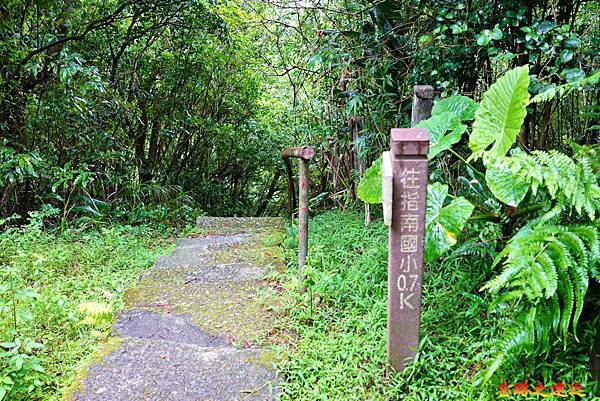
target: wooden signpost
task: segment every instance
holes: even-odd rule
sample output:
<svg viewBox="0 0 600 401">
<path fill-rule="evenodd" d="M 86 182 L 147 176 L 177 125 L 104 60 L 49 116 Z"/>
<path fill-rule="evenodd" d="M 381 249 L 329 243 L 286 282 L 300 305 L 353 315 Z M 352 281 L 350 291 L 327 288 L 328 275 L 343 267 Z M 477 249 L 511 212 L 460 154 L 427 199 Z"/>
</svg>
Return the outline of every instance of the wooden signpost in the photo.
<svg viewBox="0 0 600 401">
<path fill-rule="evenodd" d="M 413 127 L 421 121 L 430 117 L 433 105 L 433 102 L 435 91 L 433 87 L 429 85 L 416 85 L 413 89 L 413 98 L 411 116 L 411 126 Z"/>
<path fill-rule="evenodd" d="M 426 200 L 428 175 L 428 162 L 429 138 L 425 129 L 415 128 L 391 130 L 390 152 L 384 152 L 382 168 L 382 201 L 384 209 L 384 220 L 389 226 L 388 253 L 388 304 L 387 349 L 388 365 L 396 371 L 402 371 L 415 355 L 419 344 L 420 312 L 421 301 Z M 427 117 L 431 110 L 433 90 L 426 89 L 423 97 L 418 96 L 417 89 L 422 92 L 425 87 L 415 87 L 412 124 L 416 124 L 422 119 Z"/>
</svg>

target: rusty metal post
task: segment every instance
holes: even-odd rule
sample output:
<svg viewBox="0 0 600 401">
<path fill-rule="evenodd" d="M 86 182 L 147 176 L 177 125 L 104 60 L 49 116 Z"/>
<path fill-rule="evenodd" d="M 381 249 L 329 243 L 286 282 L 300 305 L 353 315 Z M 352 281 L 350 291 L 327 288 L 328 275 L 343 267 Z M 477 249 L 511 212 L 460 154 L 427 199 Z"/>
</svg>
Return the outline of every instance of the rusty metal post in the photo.
<svg viewBox="0 0 600 401">
<path fill-rule="evenodd" d="M 309 172 L 308 163 L 314 154 L 314 150 L 309 146 L 304 146 L 300 147 L 294 147 L 285 149 L 282 154 L 288 173 L 288 210 L 292 219 L 295 206 L 295 188 L 293 183 L 293 179 L 291 165 L 289 158 L 299 158 L 299 202 L 298 225 L 299 240 L 298 255 L 298 274 L 301 278 L 301 271 L 305 264 L 308 251 L 308 224 L 309 212 L 308 208 L 309 188 Z"/>
<path fill-rule="evenodd" d="M 308 216 L 309 218 L 308 203 L 309 173 L 308 164 L 306 160 L 301 158 L 299 161 L 299 202 L 298 225 L 299 246 L 298 251 L 298 274 L 301 275 L 301 271 L 306 261 L 308 246 Z"/>
<path fill-rule="evenodd" d="M 411 119 L 411 127 L 413 127 L 421 121 L 430 117 L 434 99 L 435 91 L 433 87 L 429 85 L 414 85 Z"/>
<path fill-rule="evenodd" d="M 388 244 L 388 315 L 387 338 L 387 354 L 389 366 L 397 371 L 403 370 L 415 355 L 419 344 L 420 315 L 426 200 L 426 193 L 428 177 L 428 156 L 429 138 L 425 129 L 409 128 L 411 129 L 391 129 L 392 201 L 392 213 Z"/>
<path fill-rule="evenodd" d="M 293 180 L 293 174 L 291 165 L 290 158 L 299 158 L 307 161 L 311 159 L 314 154 L 314 150 L 309 146 L 302 146 L 300 147 L 292 147 L 284 149 L 282 153 L 282 158 L 285 164 L 288 178 L 288 213 L 291 219 L 293 217 L 293 213 L 295 209 L 296 205 L 296 199 L 295 188 Z"/>
</svg>

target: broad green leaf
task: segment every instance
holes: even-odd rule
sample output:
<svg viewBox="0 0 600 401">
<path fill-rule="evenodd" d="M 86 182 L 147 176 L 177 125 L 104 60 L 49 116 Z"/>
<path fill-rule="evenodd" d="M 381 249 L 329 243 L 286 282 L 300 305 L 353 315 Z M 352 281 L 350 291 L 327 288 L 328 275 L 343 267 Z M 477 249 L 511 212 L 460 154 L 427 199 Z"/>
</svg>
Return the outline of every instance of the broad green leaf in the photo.
<svg viewBox="0 0 600 401">
<path fill-rule="evenodd" d="M 462 197 L 454 198 L 448 205 L 443 206 L 448 194 L 448 187 L 440 183 L 432 183 L 428 188 L 424 258 L 426 262 L 433 260 L 440 256 L 452 246 L 456 244 L 458 238 L 467 220 L 475 207 L 469 201 Z"/>
<path fill-rule="evenodd" d="M 571 37 L 565 40 L 564 42 L 564 46 L 567 48 L 575 49 L 580 46 L 582 42 L 579 38 L 575 36 L 571 36 Z"/>
<path fill-rule="evenodd" d="M 475 116 L 475 112 L 479 106 L 475 101 L 465 96 L 459 95 L 446 98 L 436 102 L 432 109 L 432 116 L 448 112 L 455 114 L 461 121 L 473 120 Z"/>
<path fill-rule="evenodd" d="M 482 153 L 487 151 L 493 155 L 504 156 L 514 143 L 523 123 L 526 113 L 526 107 L 529 97 L 528 89 L 529 81 L 528 66 L 521 66 L 509 71 L 488 89 L 484 94 L 479 107 L 475 113 L 475 119 L 468 147 L 474 152 L 474 157 L 479 157 Z"/>
<path fill-rule="evenodd" d="M 547 20 L 549 21 L 545 21 L 541 22 L 537 28 L 537 32 L 540 34 L 545 34 L 550 31 L 556 27 L 556 23 L 553 21 L 551 21 Z"/>
<path fill-rule="evenodd" d="M 440 183 L 436 182 L 428 185 L 427 194 L 427 222 L 433 221 L 437 218 L 439 214 L 439 210 L 443 207 L 443 204 L 448 194 L 448 186 Z"/>
<path fill-rule="evenodd" d="M 468 200 L 463 197 L 459 197 L 452 200 L 447 206 L 442 208 L 439 212 L 439 223 L 444 229 L 447 238 L 451 246 L 455 245 L 462 230 L 467 220 L 474 209 L 474 206 Z"/>
<path fill-rule="evenodd" d="M 497 24 L 492 31 L 492 39 L 495 40 L 501 40 L 503 37 L 503 33 L 499 28 Z"/>
<path fill-rule="evenodd" d="M 492 39 L 492 34 L 490 30 L 485 29 L 479 34 L 475 34 L 476 39 L 476 43 L 480 46 L 487 46 Z"/>
<path fill-rule="evenodd" d="M 573 57 L 573 52 L 570 50 L 566 49 L 562 51 L 559 56 L 559 59 L 562 64 L 569 62 Z"/>
<path fill-rule="evenodd" d="M 495 197 L 502 202 L 510 206 L 516 206 L 522 201 L 530 187 L 530 182 L 522 176 L 514 173 L 508 164 L 509 158 L 505 157 L 491 157 L 486 160 L 486 182 L 489 188 Z"/>
<path fill-rule="evenodd" d="M 382 202 L 382 158 L 381 156 L 371 164 L 373 165 L 365 171 L 357 189 L 357 195 L 363 202 L 375 204 Z"/>
<path fill-rule="evenodd" d="M 566 69 L 562 71 L 561 76 L 564 79 L 568 82 L 571 82 L 579 80 L 584 78 L 585 76 L 585 72 L 579 68 L 569 68 L 571 69 Z"/>
<path fill-rule="evenodd" d="M 428 158 L 431 159 L 441 152 L 451 147 L 451 146 L 459 141 L 462 135 L 466 130 L 468 126 L 461 124 L 456 115 L 451 112 L 445 112 L 440 114 L 434 115 L 428 119 L 420 122 L 416 127 L 426 129 L 430 139 L 430 144 Z M 449 131 L 451 132 L 447 135 L 445 134 Z"/>
</svg>

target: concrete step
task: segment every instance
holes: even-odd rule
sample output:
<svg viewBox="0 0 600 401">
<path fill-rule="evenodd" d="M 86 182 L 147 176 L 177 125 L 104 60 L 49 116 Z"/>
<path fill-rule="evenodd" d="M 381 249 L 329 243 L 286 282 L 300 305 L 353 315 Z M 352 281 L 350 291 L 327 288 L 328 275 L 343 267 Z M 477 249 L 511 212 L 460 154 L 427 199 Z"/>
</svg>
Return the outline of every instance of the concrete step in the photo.
<svg viewBox="0 0 600 401">
<path fill-rule="evenodd" d="M 267 351 L 252 349 L 237 349 L 229 347 L 204 347 L 196 345 L 162 340 L 124 338 L 117 348 L 103 357 L 101 361 L 90 367 L 85 378 L 80 383 L 80 388 L 73 393 L 72 400 L 79 401 L 217 401 L 252 400 L 277 400 L 277 375 L 272 366 L 273 356 Z"/>
<path fill-rule="evenodd" d="M 113 326 L 112 332 L 114 336 L 124 338 L 126 337 L 131 338 L 168 341 L 178 343 L 209 347 L 217 347 L 226 345 L 225 339 L 219 336 L 211 335 L 203 332 L 191 322 L 191 316 L 188 314 L 161 314 L 145 310 L 133 309 L 120 314 Z"/>
</svg>

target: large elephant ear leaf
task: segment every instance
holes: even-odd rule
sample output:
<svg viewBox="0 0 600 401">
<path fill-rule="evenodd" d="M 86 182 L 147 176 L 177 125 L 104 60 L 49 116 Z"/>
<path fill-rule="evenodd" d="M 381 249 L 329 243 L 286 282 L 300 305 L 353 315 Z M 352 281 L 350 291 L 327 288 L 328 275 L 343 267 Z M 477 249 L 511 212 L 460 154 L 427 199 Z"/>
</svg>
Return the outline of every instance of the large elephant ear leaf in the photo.
<svg viewBox="0 0 600 401">
<path fill-rule="evenodd" d="M 522 66 L 510 70 L 488 89 L 484 94 L 479 107 L 475 113 L 475 119 L 468 147 L 474 152 L 474 157 L 478 157 L 484 152 L 499 156 L 504 156 L 514 143 L 523 123 L 526 113 L 526 108 L 529 98 L 528 88 L 529 82 L 529 73 L 528 66 Z"/>
<path fill-rule="evenodd" d="M 517 206 L 524 198 L 529 190 L 531 181 L 526 175 L 519 174 L 520 168 L 518 165 L 521 160 L 519 157 L 486 157 L 485 160 L 486 171 L 485 176 L 487 185 L 495 197 L 502 202 L 510 206 Z"/>
<path fill-rule="evenodd" d="M 449 112 L 457 116 L 460 121 L 469 121 L 474 119 L 478 104 L 468 97 L 460 95 L 452 96 L 441 100 L 435 103 L 432 109 L 432 116 Z"/>
<path fill-rule="evenodd" d="M 468 127 L 460 122 L 460 121 L 453 112 L 444 112 L 433 116 L 426 120 L 421 121 L 416 127 L 426 129 L 430 139 L 428 158 L 432 159 L 441 152 L 449 148 L 456 143 L 459 142 L 462 135 Z"/>
<path fill-rule="evenodd" d="M 373 162 L 371 167 L 366 170 L 363 175 L 357 189 L 357 196 L 364 202 L 374 204 L 382 202 L 382 158 L 381 156 Z"/>
<path fill-rule="evenodd" d="M 424 256 L 426 262 L 436 259 L 457 243 L 458 238 L 466 222 L 473 212 L 474 207 L 469 201 L 462 197 L 454 198 L 448 205 L 444 206 L 443 205 L 447 197 L 448 187 L 440 183 L 433 183 L 428 188 Z"/>
</svg>

